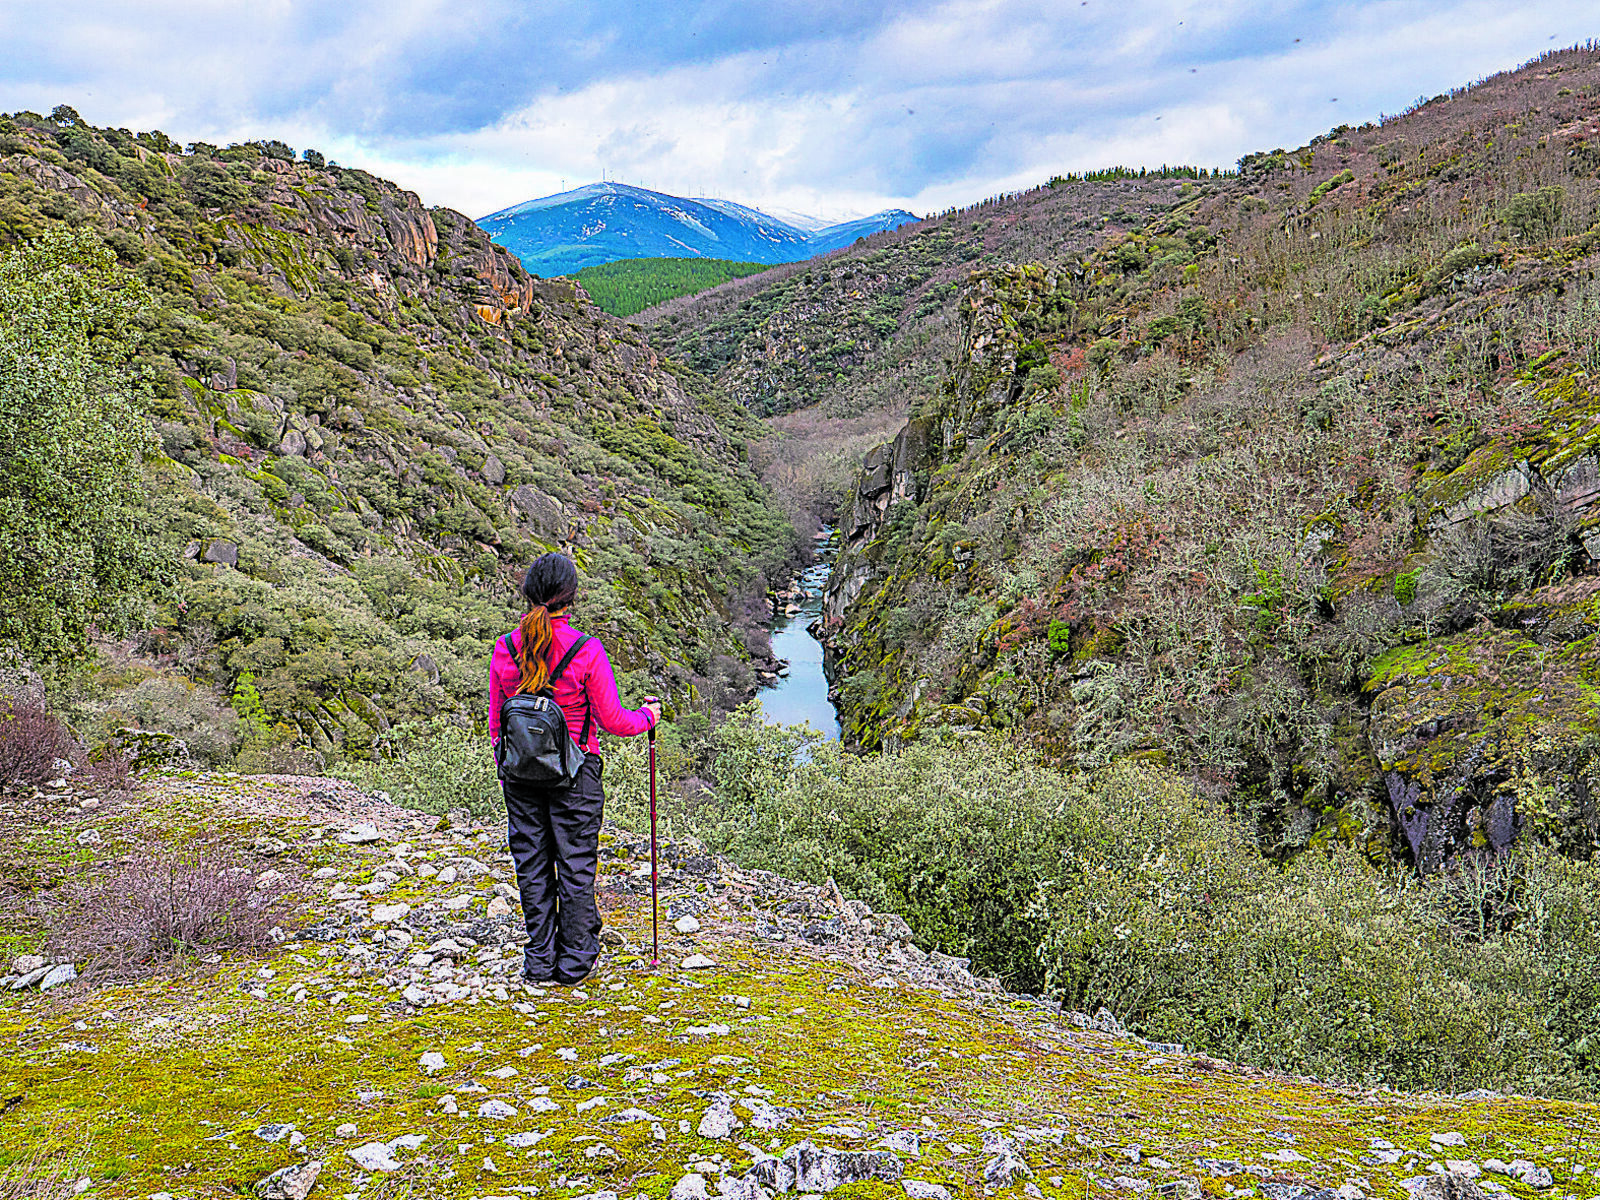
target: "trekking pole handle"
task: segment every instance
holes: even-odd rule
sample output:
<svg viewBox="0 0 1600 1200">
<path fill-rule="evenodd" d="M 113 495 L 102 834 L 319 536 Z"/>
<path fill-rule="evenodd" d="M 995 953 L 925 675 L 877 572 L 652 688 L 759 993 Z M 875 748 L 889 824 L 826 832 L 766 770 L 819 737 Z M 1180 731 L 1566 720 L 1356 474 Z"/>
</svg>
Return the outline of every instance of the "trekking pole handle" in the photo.
<svg viewBox="0 0 1600 1200">
<path fill-rule="evenodd" d="M 656 722 L 651 725 L 647 732 L 648 740 L 652 743 L 656 742 L 657 726 L 659 723 L 659 716 Z M 648 695 L 643 698 L 646 705 L 653 703 L 660 704 L 660 697 L 652 695 Z"/>
</svg>

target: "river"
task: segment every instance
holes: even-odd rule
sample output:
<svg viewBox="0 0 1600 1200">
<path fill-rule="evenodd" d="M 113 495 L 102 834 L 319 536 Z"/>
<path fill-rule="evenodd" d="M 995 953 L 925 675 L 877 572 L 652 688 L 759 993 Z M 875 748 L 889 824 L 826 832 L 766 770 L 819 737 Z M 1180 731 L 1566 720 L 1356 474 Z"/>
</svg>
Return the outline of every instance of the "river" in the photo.
<svg viewBox="0 0 1600 1200">
<path fill-rule="evenodd" d="M 792 616 L 778 615 L 772 629 L 771 643 L 773 656 L 788 661 L 788 673 L 778 678 L 772 686 L 757 692 L 766 720 L 781 724 L 808 724 L 833 741 L 840 737 L 840 727 L 836 711 L 828 699 L 829 687 L 823 668 L 823 648 L 807 629 L 821 614 L 822 596 L 832 564 L 833 546 L 831 541 L 819 548 L 819 561 L 801 575 L 799 585 L 809 596 L 800 602 L 799 612 Z"/>
</svg>

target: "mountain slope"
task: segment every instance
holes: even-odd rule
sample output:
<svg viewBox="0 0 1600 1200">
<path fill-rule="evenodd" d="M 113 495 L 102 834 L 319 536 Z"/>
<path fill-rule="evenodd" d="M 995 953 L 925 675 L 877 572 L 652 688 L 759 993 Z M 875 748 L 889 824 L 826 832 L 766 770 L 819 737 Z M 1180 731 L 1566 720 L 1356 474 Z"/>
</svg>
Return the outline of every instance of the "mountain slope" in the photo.
<svg viewBox="0 0 1600 1200">
<path fill-rule="evenodd" d="M 767 577 L 780 575 L 796 541 L 744 464 L 749 422 L 690 373 L 667 367 L 636 333 L 593 307 L 571 283 L 536 280 L 461 214 L 424 208 L 414 195 L 359 171 L 294 163 L 279 143 L 182 152 L 163 135 L 92 129 L 64 109 L 47 118 L 21 113 L 0 121 L 0 239 L 17 242 L 64 223 L 96 231 L 153 296 L 140 361 L 162 454 L 150 465 L 151 514 L 183 564 L 176 590 L 160 598 L 153 628 L 130 645 L 105 647 L 99 673 L 78 696 L 80 729 L 93 740 L 127 724 L 172 730 L 201 758 L 224 759 L 242 744 L 253 753 L 367 754 L 392 725 L 422 718 L 480 719 L 482 670 L 492 641 L 518 611 L 512 586 L 518 567 L 548 547 L 571 551 L 586 579 L 577 617 L 605 639 L 631 691 L 662 691 L 689 705 L 729 701 L 751 685 L 750 656 L 761 654 Z"/>
<path fill-rule="evenodd" d="M 767 264 L 731 262 L 719 259 L 693 258 L 657 258 L 653 259 L 629 259 L 582 268 L 573 276 L 597 305 L 613 315 L 625 317 L 671 298 L 703 290 L 730 279 L 759 273 L 767 269 Z"/>
<path fill-rule="evenodd" d="M 1129 755 L 1169 762 L 1257 821 L 1264 841 L 1284 852 L 1344 841 L 1433 870 L 1476 870 L 1521 837 L 1587 858 L 1600 844 L 1595 792 L 1596 580 L 1600 551 L 1594 443 L 1600 216 L 1600 50 L 1585 46 L 1550 56 L 1377 125 L 1338 129 L 1300 149 L 1248 156 L 1237 179 L 1196 189 L 1178 206 L 1094 253 L 979 271 L 962 291 L 954 354 L 938 386 L 917 396 L 901 436 L 870 457 L 849 513 L 827 609 L 847 729 L 865 745 L 892 744 L 940 726 L 1004 728 L 1082 767 Z"/>
<path fill-rule="evenodd" d="M 937 386 L 944 359 L 954 353 L 956 299 L 971 270 L 1048 254 L 1078 254 L 1147 220 L 1151 214 L 1185 199 L 1184 185 L 1197 186 L 1192 170 L 1165 174 L 1113 173 L 1110 179 L 1064 181 L 881 233 L 869 234 L 863 247 L 848 245 L 817 260 L 790 265 L 644 310 L 636 318 L 655 342 L 713 378 L 722 389 L 759 414 L 781 413 L 825 402 L 834 416 L 887 409 L 905 410 L 911 396 Z"/>
<path fill-rule="evenodd" d="M 545 275 L 567 274 L 582 268 L 623 259 L 697 257 L 768 263 L 804 260 L 860 236 L 864 229 L 890 227 L 915 218 L 898 210 L 814 231 L 801 229 L 745 206 L 722 200 L 680 198 L 624 184 L 598 183 L 519 204 L 484 217 L 478 223 L 494 241 L 512 251 L 530 271 Z"/>
</svg>

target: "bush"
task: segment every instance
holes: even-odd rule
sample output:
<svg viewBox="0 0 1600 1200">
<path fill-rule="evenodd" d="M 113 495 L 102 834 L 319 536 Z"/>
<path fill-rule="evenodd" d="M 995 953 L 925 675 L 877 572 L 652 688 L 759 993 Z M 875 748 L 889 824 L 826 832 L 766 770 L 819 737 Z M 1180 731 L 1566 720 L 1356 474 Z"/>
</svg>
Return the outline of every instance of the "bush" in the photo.
<svg viewBox="0 0 1600 1200">
<path fill-rule="evenodd" d="M 1131 1029 L 1154 1039 L 1177 1041 L 1285 1070 L 1374 1084 L 1462 1088 L 1477 1080 L 1519 1078 L 1551 1049 L 1534 997 L 1481 985 L 1461 948 L 1438 934 L 1439 920 L 1424 893 L 1384 881 L 1353 855 L 1304 856 L 1282 871 L 1267 864 L 1227 821 L 1171 794 L 1126 788 L 1119 813 L 1105 813 L 1102 828 L 1118 835 L 1071 848 L 1062 877 L 1044 888 L 1040 903 L 1051 928 L 1039 951 L 1052 990 L 1073 1007 L 1107 1005 Z"/>
<path fill-rule="evenodd" d="M 1589 1096 L 1600 1086 L 1600 967 L 1591 951 L 1600 928 L 1600 863 L 1573 863 L 1535 846 L 1506 868 L 1495 920 L 1484 921 L 1460 902 L 1473 888 L 1375 868 L 1353 851 L 1309 851 L 1283 866 L 1264 856 L 1247 826 L 1165 770 L 1124 761 L 1095 774 L 1063 774 L 997 742 L 919 741 L 898 755 L 859 759 L 832 743 L 806 743 L 796 730 L 767 729 L 747 708 L 710 735 L 715 793 L 688 816 L 708 844 L 741 862 L 814 882 L 833 876 L 845 892 L 908 920 L 922 945 L 964 955 L 1019 989 L 1043 991 L 1082 1011 L 1107 1006 L 1132 1030 L 1151 1039 L 1182 1042 L 1263 1066 L 1368 1084 L 1460 1091 L 1479 1086 Z"/>
<path fill-rule="evenodd" d="M 1544 241 L 1554 236 L 1559 225 L 1565 204 L 1566 195 L 1564 187 L 1555 185 L 1541 188 L 1531 193 L 1518 193 L 1511 198 L 1502 213 L 1503 222 L 1524 242 Z"/>
<path fill-rule="evenodd" d="M 27 698 L 0 697 L 0 788 L 13 785 L 38 786 L 59 775 L 59 760 L 72 760 L 77 748 L 66 730 L 56 718 L 48 712 L 42 702 Z"/>
<path fill-rule="evenodd" d="M 135 973 L 205 953 L 261 950 L 273 944 L 272 929 L 289 920 L 288 887 L 282 883 L 261 887 L 252 868 L 215 850 L 203 847 L 139 853 L 94 882 L 64 885 L 39 904 L 49 931 L 46 948 L 54 955 L 121 974 Z"/>
<path fill-rule="evenodd" d="M 1120 344 L 1116 339 L 1109 337 L 1101 337 L 1091 344 L 1086 353 L 1085 361 L 1091 366 L 1103 370 L 1109 368 L 1115 359 L 1120 349 Z"/>
<path fill-rule="evenodd" d="M 1035 990 L 1044 980 L 1033 950 L 1046 931 L 1042 914 L 1028 915 L 1039 883 L 1057 873 L 1077 794 L 1086 784 L 1051 771 L 1011 748 L 918 742 L 896 756 L 856 757 L 833 742 L 810 741 L 795 729 L 771 731 L 748 706 L 731 716 L 712 736 L 715 801 L 699 817 L 696 830 L 712 847 L 742 862 L 813 882 L 834 876 L 842 888 L 880 910 L 897 912 L 909 921 L 923 941 L 949 953 L 971 956 L 979 968 L 998 973 L 1016 987 Z M 803 746 L 809 761 L 795 763 Z"/>
<path fill-rule="evenodd" d="M 190 759 L 212 765 L 227 762 L 239 748 L 244 736 L 239 715 L 209 689 L 182 677 L 156 676 L 112 697 L 99 719 L 101 742 L 111 742 L 120 729 L 131 727 L 170 735 L 179 741 Z"/>
<path fill-rule="evenodd" d="M 1311 204 L 1316 204 L 1330 191 L 1354 180 L 1354 174 L 1347 169 L 1342 171 L 1337 175 L 1315 186 L 1308 197 Z"/>
<path fill-rule="evenodd" d="M 500 811 L 503 802 L 492 752 L 487 737 L 443 718 L 397 726 L 380 735 L 374 747 L 374 760 L 369 763 L 351 763 L 341 766 L 337 773 L 363 787 L 388 791 L 396 804 L 440 815 L 456 809 L 466 809 L 480 817 Z"/>
<path fill-rule="evenodd" d="M 1068 623 L 1052 618 L 1048 628 L 1048 642 L 1051 652 L 1058 657 L 1070 653 L 1070 641 L 1071 629 Z"/>
<path fill-rule="evenodd" d="M 1539 495 L 1533 508 L 1513 509 L 1490 516 L 1475 516 L 1449 525 L 1431 538 L 1431 558 L 1421 576 L 1447 599 L 1472 594 L 1487 596 L 1512 593 L 1560 579 L 1578 556 L 1581 548 L 1575 537 L 1576 522 L 1573 515 L 1550 497 Z"/>
</svg>

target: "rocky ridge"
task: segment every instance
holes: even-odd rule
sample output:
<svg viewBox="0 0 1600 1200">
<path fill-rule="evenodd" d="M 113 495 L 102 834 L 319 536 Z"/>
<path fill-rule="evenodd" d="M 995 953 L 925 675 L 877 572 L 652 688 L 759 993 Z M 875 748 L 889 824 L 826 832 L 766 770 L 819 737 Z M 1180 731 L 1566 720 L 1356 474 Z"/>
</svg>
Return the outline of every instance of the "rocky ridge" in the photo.
<svg viewBox="0 0 1600 1200">
<path fill-rule="evenodd" d="M 266 1200 L 359 1191 L 392 1174 L 442 1195 L 764 1199 L 777 1193 L 879 1195 L 881 1186 L 920 1200 L 959 1194 L 1224 1196 L 1298 1200 L 1408 1194 L 1426 1200 L 1600 1195 L 1583 1143 L 1592 1107 L 1494 1095 L 1443 1097 L 1341 1089 L 1237 1067 L 1206 1055 L 1126 1038 L 1109 1018 L 1076 1018 L 972 977 L 961 960 L 921 953 L 900 921 L 821 888 L 744 870 L 678 843 L 664 853 L 662 965 L 649 963 L 648 866 L 638 837 L 608 830 L 599 885 L 608 945 L 595 974 L 575 989 L 523 986 L 514 978 L 521 954 L 500 829 L 463 818 L 423 818 L 331 781 L 192 776 L 155 779 L 133 798 L 89 807 L 50 792 L 12 807 L 55 817 L 26 840 L 31 853 L 95 829 L 102 838 L 81 856 L 125 856 L 158 830 L 203 825 L 252 859 L 264 886 L 300 879 L 303 916 L 264 960 L 220 960 L 210 970 L 108 984 L 94 973 L 54 991 L 0 990 L 0 1094 L 8 1103 L 0 1147 L 90 1194 L 192 1197 L 250 1188 Z M 69 1104 L 76 1134 L 51 1132 Z"/>
</svg>

